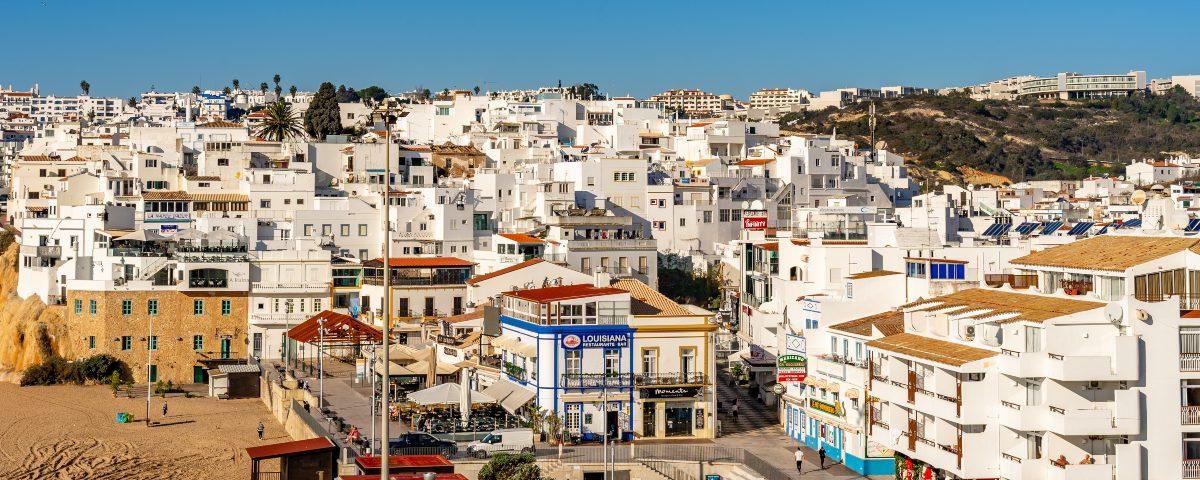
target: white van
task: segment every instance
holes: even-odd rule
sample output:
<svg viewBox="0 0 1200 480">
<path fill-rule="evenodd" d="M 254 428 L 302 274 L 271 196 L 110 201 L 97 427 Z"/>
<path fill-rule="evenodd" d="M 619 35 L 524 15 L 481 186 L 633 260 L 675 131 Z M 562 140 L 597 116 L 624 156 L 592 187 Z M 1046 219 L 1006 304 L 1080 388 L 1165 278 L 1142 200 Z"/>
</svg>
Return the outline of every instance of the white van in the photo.
<svg viewBox="0 0 1200 480">
<path fill-rule="evenodd" d="M 466 449 L 468 454 L 480 458 L 486 458 L 498 453 L 534 453 L 534 442 L 532 429 L 527 428 L 523 429 L 499 429 L 491 432 L 481 440 L 469 444 Z"/>
</svg>

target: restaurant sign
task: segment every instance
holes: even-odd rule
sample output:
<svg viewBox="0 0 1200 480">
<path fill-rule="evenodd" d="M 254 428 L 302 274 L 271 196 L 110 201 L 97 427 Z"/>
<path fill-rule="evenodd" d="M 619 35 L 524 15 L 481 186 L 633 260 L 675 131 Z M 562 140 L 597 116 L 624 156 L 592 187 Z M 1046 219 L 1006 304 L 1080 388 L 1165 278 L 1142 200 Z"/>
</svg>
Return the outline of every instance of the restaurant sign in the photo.
<svg viewBox="0 0 1200 480">
<path fill-rule="evenodd" d="M 836 416 L 843 416 L 843 411 L 839 401 L 839 403 L 831 403 L 825 402 L 811 398 L 809 398 L 809 408 L 818 411 Z"/>
<path fill-rule="evenodd" d="M 647 398 L 686 398 L 697 397 L 700 395 L 702 387 L 694 386 L 686 387 L 656 387 L 642 390 L 642 397 Z"/>
<path fill-rule="evenodd" d="M 592 333 L 568 334 L 563 336 L 561 342 L 563 348 L 571 349 L 584 348 L 626 348 L 630 341 L 628 332 L 593 332 Z"/>
<path fill-rule="evenodd" d="M 777 358 L 776 371 L 777 369 L 777 382 L 803 382 L 807 376 L 807 360 L 805 356 L 799 355 L 782 355 Z"/>
</svg>

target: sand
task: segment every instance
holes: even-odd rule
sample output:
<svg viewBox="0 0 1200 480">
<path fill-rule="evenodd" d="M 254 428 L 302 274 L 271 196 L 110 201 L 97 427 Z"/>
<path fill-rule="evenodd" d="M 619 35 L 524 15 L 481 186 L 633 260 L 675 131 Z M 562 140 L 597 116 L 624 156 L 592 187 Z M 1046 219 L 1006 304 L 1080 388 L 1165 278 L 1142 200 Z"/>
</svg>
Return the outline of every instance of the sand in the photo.
<svg viewBox="0 0 1200 480">
<path fill-rule="evenodd" d="M 162 424 L 148 428 L 141 422 L 145 411 L 145 399 L 114 398 L 106 386 L 68 386 L 26 387 L 0 382 L 0 478 L 16 480 L 51 479 L 184 479 L 239 478 L 248 475 L 250 465 L 244 447 L 291 440 L 258 399 L 228 400 L 174 397 L 169 399 L 169 417 L 161 417 L 162 397 L 152 399 L 152 420 Z M 139 422 L 131 424 L 115 424 L 115 414 L 119 411 L 132 412 Z M 266 428 L 263 442 L 257 439 L 256 429 L 260 420 Z"/>
</svg>

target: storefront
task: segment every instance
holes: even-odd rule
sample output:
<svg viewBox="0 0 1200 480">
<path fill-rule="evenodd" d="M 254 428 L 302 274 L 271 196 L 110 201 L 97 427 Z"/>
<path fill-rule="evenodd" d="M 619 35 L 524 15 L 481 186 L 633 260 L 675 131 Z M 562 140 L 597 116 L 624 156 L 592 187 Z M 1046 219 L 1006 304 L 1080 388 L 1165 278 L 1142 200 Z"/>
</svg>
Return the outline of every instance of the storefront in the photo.
<svg viewBox="0 0 1200 480">
<path fill-rule="evenodd" d="M 701 386 L 682 386 L 678 387 L 655 387 L 639 389 L 638 412 L 641 417 L 637 423 L 641 438 L 686 438 L 691 437 L 707 438 L 710 425 L 709 418 L 709 403 L 705 398 L 705 388 Z"/>
<path fill-rule="evenodd" d="M 618 438 L 629 439 L 632 435 L 628 424 L 629 412 L 628 394 L 610 394 L 607 404 L 602 401 L 576 402 L 574 396 L 564 396 L 565 428 L 571 434 L 583 441 L 601 441 L 607 432 L 609 439 Z"/>
</svg>

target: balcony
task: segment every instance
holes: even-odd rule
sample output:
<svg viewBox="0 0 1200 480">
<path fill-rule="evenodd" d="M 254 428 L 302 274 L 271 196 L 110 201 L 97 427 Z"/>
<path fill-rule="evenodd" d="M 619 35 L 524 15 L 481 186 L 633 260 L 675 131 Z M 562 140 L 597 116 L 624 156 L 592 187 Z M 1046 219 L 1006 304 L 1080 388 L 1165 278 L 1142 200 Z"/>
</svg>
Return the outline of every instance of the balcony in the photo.
<svg viewBox="0 0 1200 480">
<path fill-rule="evenodd" d="M 35 256 L 41 258 L 56 259 L 61 258 L 62 252 L 62 246 L 21 246 L 21 254 L 29 256 Z"/>
<path fill-rule="evenodd" d="M 1066 295 L 1071 295 L 1076 296 L 1085 295 L 1092 291 L 1093 287 L 1093 282 L 1084 280 L 1061 280 L 1060 285 Z"/>
<path fill-rule="evenodd" d="M 193 278 L 188 280 L 188 288 L 195 288 L 206 289 L 211 288 L 228 288 L 228 283 L 227 279 L 219 278 Z"/>
<path fill-rule="evenodd" d="M 1010 285 L 1014 289 L 1026 289 L 1032 287 L 1036 288 L 1038 285 L 1038 279 L 1037 275 L 1003 274 L 985 274 L 984 279 L 986 285 L 994 288 L 998 288 L 1006 284 Z"/>
<path fill-rule="evenodd" d="M 567 247 L 572 250 L 653 250 L 657 249 L 657 241 L 652 239 L 592 239 L 582 240 L 570 240 Z"/>
<path fill-rule="evenodd" d="M 1181 423 L 1185 425 L 1200 425 L 1200 406 L 1192 406 L 1190 405 L 1181 407 Z"/>
<path fill-rule="evenodd" d="M 324 292 L 328 290 L 329 284 L 324 282 L 257 282 L 253 284 L 253 288 L 256 292 L 265 293 L 281 293 Z"/>
<path fill-rule="evenodd" d="M 664 374 L 660 373 L 646 374 L 637 374 L 634 378 L 636 386 L 666 386 L 689 385 L 704 385 L 708 383 L 706 377 L 703 373 L 692 372 L 688 373 L 672 373 Z"/>
<path fill-rule="evenodd" d="M 1018 352 L 1004 349 L 1005 355 L 998 356 L 1001 373 L 1011 376 L 1027 378 L 1049 378 L 1062 381 L 1105 381 L 1134 380 L 1138 378 L 1139 362 L 1137 338 L 1132 336 L 1116 336 L 1094 347 L 1095 352 L 1104 352 L 1108 354 L 1086 355 L 1067 355 L 1045 352 Z M 1196 365 L 1200 369 L 1200 359 Z"/>
<path fill-rule="evenodd" d="M 594 389 L 608 387 L 616 388 L 629 387 L 633 385 L 633 380 L 632 375 L 625 373 L 603 374 L 573 374 L 567 373 L 560 376 L 560 387 L 565 388 Z"/>
<path fill-rule="evenodd" d="M 506 374 L 520 381 L 528 381 L 528 378 L 526 369 L 515 364 L 511 363 L 505 362 L 503 368 Z"/>
<path fill-rule="evenodd" d="M 1183 461 L 1182 468 L 1182 478 L 1187 479 L 1200 479 L 1200 459 L 1189 459 Z"/>
<path fill-rule="evenodd" d="M 1180 370 L 1184 372 L 1200 372 L 1200 353 L 1182 353 L 1180 356 Z"/>
<path fill-rule="evenodd" d="M 1179 305 L 1180 310 L 1200 310 L 1200 294 L 1192 293 L 1146 294 L 1148 293 L 1134 294 L 1135 298 L 1143 302 L 1154 303 L 1166 301 L 1171 297 L 1178 297 Z"/>
</svg>

